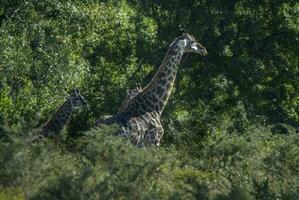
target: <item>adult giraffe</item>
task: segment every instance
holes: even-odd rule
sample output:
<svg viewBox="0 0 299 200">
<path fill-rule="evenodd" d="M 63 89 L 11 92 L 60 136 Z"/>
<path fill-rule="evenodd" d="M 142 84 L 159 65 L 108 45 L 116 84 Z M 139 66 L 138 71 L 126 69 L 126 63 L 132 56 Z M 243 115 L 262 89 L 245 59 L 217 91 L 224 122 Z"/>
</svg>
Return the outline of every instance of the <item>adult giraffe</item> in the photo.
<svg viewBox="0 0 299 200">
<path fill-rule="evenodd" d="M 130 99 L 126 106 L 122 110 L 122 111 L 108 118 L 102 120 L 98 120 L 96 124 L 98 125 L 105 124 L 109 125 L 115 123 L 119 125 L 119 130 L 116 135 L 120 136 L 130 138 L 133 143 L 134 144 L 139 147 L 150 146 L 150 145 L 159 146 L 164 132 L 160 121 L 160 117 L 168 100 L 173 87 L 179 64 L 185 52 L 192 52 L 197 53 L 203 56 L 207 54 L 205 47 L 195 40 L 195 38 L 183 31 L 183 34 L 175 39 L 170 45 L 165 57 L 160 67 L 149 84 L 136 94 L 137 95 Z"/>
</svg>

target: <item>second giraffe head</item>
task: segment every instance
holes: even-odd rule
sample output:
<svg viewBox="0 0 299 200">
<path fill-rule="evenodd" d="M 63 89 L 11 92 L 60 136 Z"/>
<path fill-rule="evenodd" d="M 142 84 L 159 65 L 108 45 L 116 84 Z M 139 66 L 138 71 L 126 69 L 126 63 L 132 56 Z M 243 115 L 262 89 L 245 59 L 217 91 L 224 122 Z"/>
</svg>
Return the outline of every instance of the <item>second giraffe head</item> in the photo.
<svg viewBox="0 0 299 200">
<path fill-rule="evenodd" d="M 74 89 L 72 89 L 70 93 L 70 97 L 69 97 L 72 102 L 72 105 L 75 107 L 73 108 L 77 108 L 87 105 L 87 101 L 84 98 L 80 93 L 80 90 L 76 88 Z"/>
</svg>

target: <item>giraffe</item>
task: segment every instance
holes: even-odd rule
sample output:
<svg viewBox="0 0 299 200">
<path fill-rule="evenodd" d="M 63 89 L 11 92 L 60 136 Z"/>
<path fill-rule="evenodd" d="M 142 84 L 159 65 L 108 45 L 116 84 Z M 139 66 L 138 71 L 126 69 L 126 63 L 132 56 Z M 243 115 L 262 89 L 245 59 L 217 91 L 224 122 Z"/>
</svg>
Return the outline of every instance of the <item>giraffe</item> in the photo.
<svg viewBox="0 0 299 200">
<path fill-rule="evenodd" d="M 207 54 L 206 48 L 198 42 L 196 41 L 194 37 L 183 31 L 183 34 L 175 39 L 170 45 L 168 50 L 158 70 L 149 84 L 140 91 L 130 100 L 122 111 L 110 117 L 96 123 L 97 126 L 104 124 L 110 125 L 115 123 L 119 125 L 119 129 L 117 135 L 122 137 L 129 138 L 137 147 L 155 146 L 159 147 L 161 138 L 162 138 L 164 131 L 160 119 L 161 115 L 168 100 L 175 80 L 179 64 L 185 52 L 190 52 L 197 53 L 203 56 Z"/>
<path fill-rule="evenodd" d="M 84 98 L 80 93 L 79 89 L 72 89 L 67 99 L 60 107 L 56 112 L 45 124 L 41 126 L 41 134 L 46 137 L 56 137 L 68 122 L 72 114 L 73 110 L 83 106 L 88 104 L 87 103 Z"/>
<path fill-rule="evenodd" d="M 139 94 L 142 90 L 142 88 L 140 84 L 137 84 L 136 88 L 127 91 L 127 94 L 118 111 L 118 113 L 119 113 L 123 112 L 129 103 L 131 99 L 132 99 Z"/>
<path fill-rule="evenodd" d="M 138 85 L 133 89 L 129 90 L 127 90 L 127 94 L 124 100 L 123 100 L 121 105 L 120 108 L 119 108 L 117 113 L 119 113 L 123 112 L 126 107 L 129 103 L 131 99 L 138 95 L 142 90 L 142 88 L 140 84 L 136 84 Z M 105 122 L 105 120 L 113 116 L 111 115 L 104 115 L 104 116 L 96 120 L 96 124 L 100 124 L 104 122 Z"/>
</svg>

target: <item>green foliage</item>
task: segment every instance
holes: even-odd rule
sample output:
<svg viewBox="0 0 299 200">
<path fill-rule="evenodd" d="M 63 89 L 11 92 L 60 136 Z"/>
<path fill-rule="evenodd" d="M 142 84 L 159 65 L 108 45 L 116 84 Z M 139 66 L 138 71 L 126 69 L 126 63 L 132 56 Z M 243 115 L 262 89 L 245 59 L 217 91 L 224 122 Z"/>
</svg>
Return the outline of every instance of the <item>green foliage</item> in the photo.
<svg viewBox="0 0 299 200">
<path fill-rule="evenodd" d="M 24 197 L 21 190 L 13 188 L 7 188 L 4 190 L 0 190 L 0 199 L 3 200 L 23 200 L 24 198 Z"/>
<path fill-rule="evenodd" d="M 215 135 L 203 140 L 193 154 L 176 150 L 172 147 L 156 149 L 140 149 L 134 146 L 126 140 L 112 135 L 116 127 L 104 127 L 90 130 L 74 143 L 71 151 L 63 144 L 58 145 L 49 140 L 45 140 L 38 143 L 31 143 L 32 139 L 36 133 L 28 127 L 33 125 L 21 124 L 16 127 L 5 128 L 5 132 L 10 136 L 1 140 L 0 162 L 1 186 L 13 188 L 19 188 L 19 196 L 23 195 L 28 199 L 220 199 L 298 199 L 298 175 L 299 141 L 298 134 L 292 133 L 288 136 L 284 135 L 273 136 L 270 130 L 252 127 L 249 135 L 221 134 Z"/>
<path fill-rule="evenodd" d="M 120 97 L 112 98 L 110 104 L 102 100 L 108 95 L 115 96 L 120 93 L 120 89 L 124 89 L 124 85 L 128 83 L 128 79 L 137 66 L 136 50 L 141 38 L 146 40 L 143 45 L 151 43 L 155 38 L 155 25 L 153 21 L 145 17 L 137 15 L 135 11 L 124 3 L 113 4 L 105 3 L 73 1 L 62 2 L 58 1 L 27 1 L 14 10 L 14 14 L 6 13 L 7 19 L 3 20 L 0 32 L 1 53 L 0 57 L 1 75 L 1 97 L 1 105 L 0 110 L 10 122 L 15 122 L 21 116 L 26 116 L 28 120 L 35 112 L 40 111 L 47 113 L 60 103 L 66 91 L 73 87 L 81 87 L 87 90 L 84 94 L 89 100 L 91 106 L 96 108 L 98 115 L 112 110 L 107 110 L 107 105 L 116 104 Z M 137 30 L 143 34 L 137 34 Z"/>
<path fill-rule="evenodd" d="M 44 0 L 1 0 L 0 8 L 0 199 L 213 199 L 217 200 L 232 199 L 298 199 L 299 127 L 299 89 L 298 2 L 292 0 L 274 1 L 241 0 L 237 1 L 164 1 L 128 0 L 118 1 Z M 101 129 L 92 129 L 95 119 L 116 112 L 127 90 L 139 82 L 144 86 L 148 82 L 160 64 L 170 41 L 179 34 L 178 25 L 183 26 L 208 49 L 208 56 L 202 58 L 192 54 L 182 61 L 173 93 L 162 117 L 165 134 L 162 141 L 162 149 L 138 149 L 122 139 L 112 135 L 116 127 L 105 127 Z M 67 91 L 77 86 L 89 103 L 89 107 L 75 112 L 66 132 L 62 133 L 58 144 L 50 140 L 37 143 L 31 143 L 38 132 L 35 128 L 48 119 L 62 102 Z"/>
</svg>

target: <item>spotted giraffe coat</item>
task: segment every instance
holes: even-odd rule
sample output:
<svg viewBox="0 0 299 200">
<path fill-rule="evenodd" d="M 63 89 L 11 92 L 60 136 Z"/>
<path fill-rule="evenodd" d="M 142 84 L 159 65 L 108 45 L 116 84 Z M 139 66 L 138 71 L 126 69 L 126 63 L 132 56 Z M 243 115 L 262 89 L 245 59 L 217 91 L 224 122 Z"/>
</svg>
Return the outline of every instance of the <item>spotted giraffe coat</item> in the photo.
<svg viewBox="0 0 299 200">
<path fill-rule="evenodd" d="M 183 35 L 177 38 L 172 42 L 164 59 L 158 71 L 148 85 L 144 89 L 131 99 L 123 110 L 123 111 L 96 123 L 97 125 L 106 124 L 113 124 L 115 123 L 119 125 L 119 130 L 116 135 L 128 138 L 138 147 L 151 146 L 149 145 L 159 146 L 164 132 L 160 120 L 162 112 L 168 100 L 173 87 L 179 64 L 183 56 L 184 52 L 194 52 L 199 53 L 202 55 L 206 55 L 207 53 L 206 49 L 191 36 L 185 33 Z"/>
</svg>

